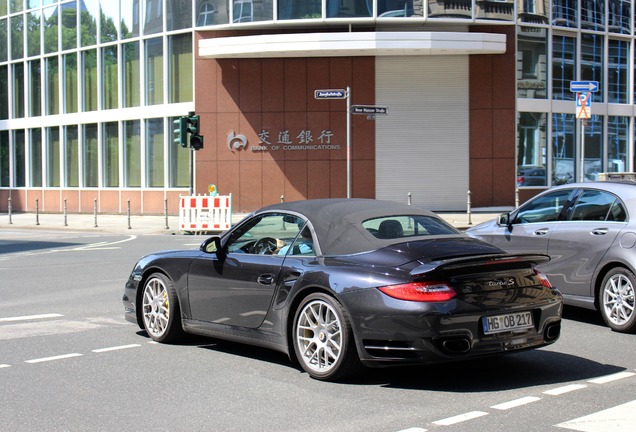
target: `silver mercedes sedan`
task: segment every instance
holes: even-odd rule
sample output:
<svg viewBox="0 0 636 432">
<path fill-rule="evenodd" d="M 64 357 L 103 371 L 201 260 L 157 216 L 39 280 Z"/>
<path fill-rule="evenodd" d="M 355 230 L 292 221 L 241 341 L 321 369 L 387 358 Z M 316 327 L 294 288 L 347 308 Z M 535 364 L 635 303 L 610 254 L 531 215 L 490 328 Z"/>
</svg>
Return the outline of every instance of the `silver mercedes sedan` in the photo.
<svg viewBox="0 0 636 432">
<path fill-rule="evenodd" d="M 538 252 L 548 254 L 552 260 L 538 267 L 563 294 L 565 304 L 599 310 L 607 325 L 617 332 L 636 333 L 635 293 L 636 279 L 636 182 L 622 181 L 605 181 L 568 184 L 552 188 L 538 195 L 511 212 L 502 214 L 495 220 L 483 223 L 467 230 L 467 234 L 493 244 L 509 252 Z"/>
</svg>

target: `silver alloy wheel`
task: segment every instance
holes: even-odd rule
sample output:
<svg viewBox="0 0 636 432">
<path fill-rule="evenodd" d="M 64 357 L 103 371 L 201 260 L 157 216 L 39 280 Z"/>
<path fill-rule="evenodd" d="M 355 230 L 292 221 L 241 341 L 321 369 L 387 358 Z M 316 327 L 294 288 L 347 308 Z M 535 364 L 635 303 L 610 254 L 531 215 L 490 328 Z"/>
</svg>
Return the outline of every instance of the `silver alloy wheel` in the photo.
<svg viewBox="0 0 636 432">
<path fill-rule="evenodd" d="M 152 337 L 162 337 L 167 330 L 170 316 L 168 294 L 167 288 L 163 281 L 157 277 L 153 277 L 147 281 L 144 288 L 143 297 L 143 317 L 146 330 L 150 333 Z"/>
<path fill-rule="evenodd" d="M 602 307 L 604 308 L 605 316 L 614 324 L 619 326 L 627 324 L 634 314 L 635 296 L 634 286 L 628 277 L 621 273 L 616 273 L 607 281 L 603 289 L 602 302 Z"/>
<path fill-rule="evenodd" d="M 336 364 L 342 353 L 342 345 L 343 339 L 341 322 L 334 308 L 324 300 L 314 300 L 304 306 L 298 317 L 296 328 L 297 344 L 301 359 L 309 369 L 322 373 L 328 372 Z"/>
</svg>

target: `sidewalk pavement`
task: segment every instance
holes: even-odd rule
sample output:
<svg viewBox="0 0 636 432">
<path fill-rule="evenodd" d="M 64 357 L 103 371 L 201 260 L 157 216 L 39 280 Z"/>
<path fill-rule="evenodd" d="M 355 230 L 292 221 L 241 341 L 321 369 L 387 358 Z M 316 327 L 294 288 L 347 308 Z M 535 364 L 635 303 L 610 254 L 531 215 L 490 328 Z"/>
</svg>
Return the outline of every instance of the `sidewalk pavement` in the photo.
<svg viewBox="0 0 636 432">
<path fill-rule="evenodd" d="M 179 230 L 179 216 L 140 215 L 108 214 L 67 214 L 65 218 L 63 214 L 12 213 L 11 217 L 6 213 L 1 213 L 0 218 L 0 236 L 3 229 L 30 229 L 80 231 L 121 234 L 144 235 L 176 235 L 185 233 Z M 512 210 L 508 208 L 488 208 L 471 211 L 470 217 L 466 212 L 437 212 L 438 215 L 454 226 L 462 230 L 476 225 L 482 222 L 496 218 L 500 213 Z M 236 213 L 232 215 L 233 226 L 245 217 L 247 213 Z"/>
</svg>

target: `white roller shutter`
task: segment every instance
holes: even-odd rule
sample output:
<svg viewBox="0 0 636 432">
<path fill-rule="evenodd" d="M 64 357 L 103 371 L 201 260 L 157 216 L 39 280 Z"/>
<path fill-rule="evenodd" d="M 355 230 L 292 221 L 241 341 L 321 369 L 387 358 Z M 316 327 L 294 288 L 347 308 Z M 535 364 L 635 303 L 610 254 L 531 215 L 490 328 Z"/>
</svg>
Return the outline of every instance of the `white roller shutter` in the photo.
<svg viewBox="0 0 636 432">
<path fill-rule="evenodd" d="M 430 56 L 410 57 L 376 57 L 376 104 L 389 107 L 388 116 L 378 115 L 376 119 L 376 195 L 378 199 L 406 202 L 408 193 L 412 194 L 413 204 L 440 211 L 452 211 L 465 210 L 469 180 L 469 113 L 468 56 Z"/>
</svg>

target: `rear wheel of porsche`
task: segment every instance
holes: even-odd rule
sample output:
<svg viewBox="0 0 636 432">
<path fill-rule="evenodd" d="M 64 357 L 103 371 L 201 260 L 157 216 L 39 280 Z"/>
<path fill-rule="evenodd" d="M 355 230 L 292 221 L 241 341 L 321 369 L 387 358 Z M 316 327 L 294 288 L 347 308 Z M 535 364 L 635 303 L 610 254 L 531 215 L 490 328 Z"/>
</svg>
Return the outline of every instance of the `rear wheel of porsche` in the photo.
<svg viewBox="0 0 636 432">
<path fill-rule="evenodd" d="M 620 332 L 631 333 L 636 332 L 635 290 L 636 284 L 636 276 L 630 271 L 624 268 L 614 268 L 605 277 L 602 284 L 599 299 L 599 304 L 602 315 L 605 321 L 612 330 Z"/>
<path fill-rule="evenodd" d="M 142 297 L 142 312 L 144 328 L 152 339 L 159 342 L 169 342 L 175 340 L 183 333 L 177 296 L 172 281 L 165 275 L 161 273 L 153 273 L 146 281 L 143 288 Z"/>
<path fill-rule="evenodd" d="M 305 298 L 296 312 L 293 329 L 293 339 L 296 355 L 303 369 L 315 379 L 333 381 L 341 379 L 352 375 L 362 367 L 357 354 L 350 322 L 343 308 L 338 301 L 327 295 L 320 293 L 316 293 Z"/>
</svg>

